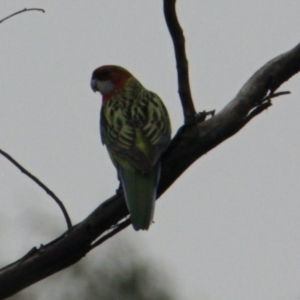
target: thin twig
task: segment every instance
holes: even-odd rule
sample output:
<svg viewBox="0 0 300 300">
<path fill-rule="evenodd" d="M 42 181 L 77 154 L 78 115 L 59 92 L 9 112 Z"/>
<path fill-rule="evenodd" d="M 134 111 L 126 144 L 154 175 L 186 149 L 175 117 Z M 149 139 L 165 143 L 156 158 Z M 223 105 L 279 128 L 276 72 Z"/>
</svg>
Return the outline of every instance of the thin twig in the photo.
<svg viewBox="0 0 300 300">
<path fill-rule="evenodd" d="M 260 114 L 261 112 L 265 110 L 271 106 L 272 106 L 272 104 L 270 100 L 268 100 L 264 102 L 256 107 L 251 111 L 250 112 L 245 119 L 244 122 L 245 125 L 250 121 L 256 116 Z"/>
<path fill-rule="evenodd" d="M 291 94 L 291 92 L 289 91 L 281 91 L 283 92 L 271 93 L 262 99 L 261 104 L 260 104 L 257 106 L 251 111 L 249 113 L 246 117 L 244 121 L 246 125 L 249 121 L 250 121 L 256 116 L 269 107 L 272 106 L 271 99 L 284 95 Z"/>
<path fill-rule="evenodd" d="M 125 228 L 131 224 L 131 219 L 126 219 L 126 220 L 120 223 L 119 223 L 107 234 L 95 241 L 90 247 L 91 250 L 96 247 L 98 246 Z"/>
<path fill-rule="evenodd" d="M 60 199 L 56 196 L 52 190 L 51 190 L 36 177 L 33 175 L 17 162 L 14 158 L 4 151 L 0 149 L 0 154 L 1 154 L 17 167 L 20 171 L 26 175 L 31 179 L 45 191 L 49 196 L 53 198 L 60 208 L 61 209 L 66 221 L 69 230 L 72 226 L 71 220 L 64 205 Z"/>
<path fill-rule="evenodd" d="M 45 10 L 40 8 L 28 8 L 30 9 L 25 8 L 12 14 L 0 20 L 0 24 L 1 23 L 5 21 L 10 18 L 11 18 L 16 15 L 29 11 L 39 11 L 45 13 Z"/>
<path fill-rule="evenodd" d="M 182 29 L 177 18 L 175 4 L 176 6 L 176 0 L 164 0 L 164 13 L 167 26 L 171 35 L 174 47 L 176 62 L 179 93 L 180 98 L 183 109 L 184 119 L 185 125 L 190 124 L 195 122 L 196 111 L 193 102 L 190 88 L 188 68 L 188 62 L 185 49 L 185 40 Z"/>
<path fill-rule="evenodd" d="M 279 96 L 290 94 L 292 93 L 289 91 L 281 91 L 283 92 L 271 93 L 265 97 L 263 98 L 263 102 L 267 100 L 270 100 Z"/>
</svg>

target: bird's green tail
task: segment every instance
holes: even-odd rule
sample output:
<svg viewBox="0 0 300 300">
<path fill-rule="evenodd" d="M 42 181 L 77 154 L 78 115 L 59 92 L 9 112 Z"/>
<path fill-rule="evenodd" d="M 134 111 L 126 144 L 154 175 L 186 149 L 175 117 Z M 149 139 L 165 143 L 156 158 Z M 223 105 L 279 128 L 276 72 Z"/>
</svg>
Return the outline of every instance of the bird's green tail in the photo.
<svg viewBox="0 0 300 300">
<path fill-rule="evenodd" d="M 130 213 L 131 217 L 132 224 L 135 230 L 147 230 L 151 224 L 153 216 L 156 197 L 157 188 L 160 172 L 160 163 L 158 162 L 149 173 L 143 173 L 133 167 L 127 168 L 119 167 L 119 173 L 123 188 L 125 193 L 125 197 L 128 209 Z"/>
</svg>

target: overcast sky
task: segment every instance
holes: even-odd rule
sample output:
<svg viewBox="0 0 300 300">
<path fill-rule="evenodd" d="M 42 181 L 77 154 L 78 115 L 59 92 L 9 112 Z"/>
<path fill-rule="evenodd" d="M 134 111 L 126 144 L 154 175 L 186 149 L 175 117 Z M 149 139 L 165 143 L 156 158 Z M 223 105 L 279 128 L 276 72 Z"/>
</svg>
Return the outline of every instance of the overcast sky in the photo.
<svg viewBox="0 0 300 300">
<path fill-rule="evenodd" d="M 149 89 L 160 95 L 169 110 L 174 134 L 182 123 L 182 112 L 177 92 L 175 66 L 172 44 L 163 18 L 162 1 L 152 0 L 26 1 L 2 0 L 0 4 L 0 18 L 25 7 L 43 7 L 47 13 L 28 12 L 8 20 L 0 25 L 0 102 L 0 148 L 8 152 L 54 190 L 66 205 L 74 223 L 81 221 L 104 200 L 113 194 L 118 185 L 115 170 L 104 147 L 100 143 L 98 124 L 101 100 L 99 95 L 92 92 L 89 85 L 91 73 L 96 67 L 106 64 L 118 64 L 128 69 Z M 167 269 L 174 280 L 174 287 L 179 299 L 232 300 L 295 300 L 300 298 L 300 185 L 299 131 L 300 125 L 300 75 L 281 86 L 281 90 L 290 90 L 293 94 L 274 99 L 274 105 L 255 119 L 240 132 L 203 157 L 185 172 L 157 203 L 153 225 L 148 232 L 136 232 L 130 227 L 119 235 L 132 241 L 150 261 L 157 261 Z M 215 0 L 178 0 L 178 14 L 186 36 L 193 96 L 198 111 L 214 109 L 218 111 L 232 99 L 246 80 L 260 67 L 270 59 L 290 49 L 300 42 L 300 3 L 296 0 L 227 1 Z M 66 229 L 65 222 L 57 206 L 47 195 L 0 156 L 1 223 L 0 238 L 1 263 L 9 263 L 23 255 L 33 247 L 49 241 Z M 86 259 L 101 261 L 102 247 L 97 247 Z"/>
</svg>

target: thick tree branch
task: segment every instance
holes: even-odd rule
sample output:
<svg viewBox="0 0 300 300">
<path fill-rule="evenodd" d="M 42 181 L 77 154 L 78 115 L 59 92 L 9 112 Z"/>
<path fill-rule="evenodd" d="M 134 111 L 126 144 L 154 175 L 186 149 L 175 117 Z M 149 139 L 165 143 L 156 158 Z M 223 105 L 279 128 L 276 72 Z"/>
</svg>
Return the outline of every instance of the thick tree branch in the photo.
<svg viewBox="0 0 300 300">
<path fill-rule="evenodd" d="M 179 23 L 176 13 L 176 0 L 164 0 L 164 13 L 167 26 L 171 35 L 174 47 L 177 70 L 178 86 L 178 90 L 183 110 L 184 118 L 184 122 L 186 125 L 196 122 L 196 111 L 194 106 L 190 88 L 188 66 L 188 62 L 185 49 L 185 40 L 182 29 Z"/>
<path fill-rule="evenodd" d="M 255 108 L 259 113 L 265 109 L 266 96 L 270 90 L 270 96 L 284 82 L 300 71 L 300 44 L 293 49 L 273 59 L 256 72 L 245 84 L 234 99 L 221 111 L 211 118 L 201 123 L 185 125 L 179 129 L 170 146 L 162 158 L 162 170 L 158 193 L 159 198 L 192 163 L 243 128 L 249 121 L 248 117 Z M 73 264 L 79 260 L 97 245 L 126 227 L 130 222 L 129 220 L 117 225 L 128 213 L 122 193 L 118 193 L 103 203 L 87 218 L 57 239 L 38 249 L 34 248 L 24 257 L 12 264 L 0 270 L 0 299 L 10 296 L 24 288 L 48 276 Z"/>
<path fill-rule="evenodd" d="M 267 63 L 256 72 L 244 85 L 233 100 L 226 105 L 218 114 L 206 121 L 191 127 L 185 126 L 182 127 L 172 141 L 170 148 L 164 155 L 162 177 L 166 176 L 173 182 L 194 162 L 203 155 L 242 129 L 249 121 L 247 117 L 251 111 L 260 105 L 269 91 L 272 93 L 282 84 L 298 72 L 300 71 L 300 43 L 295 48 L 283 54 L 278 56 Z M 172 147 L 177 149 L 172 151 Z M 170 173 L 166 170 L 172 170 Z"/>
<path fill-rule="evenodd" d="M 4 151 L 0 149 L 0 154 L 4 156 L 7 159 L 14 165 L 23 173 L 36 183 L 39 186 L 56 202 L 62 211 L 68 227 L 69 230 L 72 226 L 71 220 L 65 207 L 61 200 L 57 197 L 53 191 L 51 190 L 42 182 L 35 176 L 32 174 L 21 165 L 10 155 Z"/>
<path fill-rule="evenodd" d="M 19 14 L 30 11 L 37 11 L 45 13 L 45 10 L 44 9 L 36 8 L 28 8 L 30 9 L 25 8 L 12 14 L 0 20 L 0 24 L 1 23 L 7 20 L 8 19 L 13 17 Z"/>
</svg>

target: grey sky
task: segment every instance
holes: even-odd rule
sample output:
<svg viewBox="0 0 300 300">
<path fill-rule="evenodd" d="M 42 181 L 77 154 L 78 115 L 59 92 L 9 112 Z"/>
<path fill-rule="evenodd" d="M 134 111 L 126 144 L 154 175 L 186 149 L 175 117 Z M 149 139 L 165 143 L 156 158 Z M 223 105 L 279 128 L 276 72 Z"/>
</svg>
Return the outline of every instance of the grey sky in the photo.
<svg viewBox="0 0 300 300">
<path fill-rule="evenodd" d="M 171 42 L 163 17 L 161 1 L 132 0 L 48 1 L 19 1 L 3 0 L 0 4 L 0 18 L 25 7 L 43 7 L 47 13 L 28 12 L 0 24 L 1 46 L 0 87 L 1 95 L 0 128 L 0 147 L 12 155 L 54 190 L 66 205 L 74 222 L 80 222 L 103 200 L 112 195 L 118 185 L 115 170 L 100 140 L 98 131 L 100 96 L 93 93 L 89 86 L 91 71 L 103 64 L 119 64 L 131 71 L 147 88 L 159 94 L 170 112 L 174 134 L 182 122 L 182 114 L 177 92 L 174 58 Z M 276 99 L 273 106 L 250 123 L 246 128 L 195 163 L 165 194 L 157 203 L 154 224 L 148 232 L 135 232 L 130 227 L 120 235 L 132 240 L 151 260 L 157 260 L 168 268 L 174 278 L 180 299 L 240 300 L 294 300 L 300 298 L 300 228 L 299 143 L 300 75 L 283 85 L 280 90 L 290 90 L 292 95 Z M 244 82 L 263 64 L 275 56 L 290 49 L 300 41 L 300 2 L 295 0 L 227 1 L 178 0 L 178 14 L 186 35 L 193 95 L 197 110 L 220 109 L 232 99 Z M 2 261 L 11 262 L 33 247 L 49 241 L 49 233 L 55 225 L 58 232 L 65 230 L 65 224 L 60 212 L 52 200 L 4 159 L 0 157 L 1 223 L 6 229 L 0 231 Z M 97 248 L 87 259 L 101 260 L 101 248 Z M 36 221 L 32 224 L 27 217 L 30 213 L 36 215 Z M 32 227 L 38 222 L 38 228 Z"/>
</svg>

